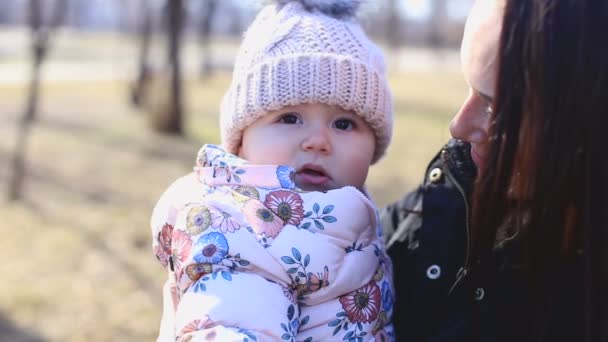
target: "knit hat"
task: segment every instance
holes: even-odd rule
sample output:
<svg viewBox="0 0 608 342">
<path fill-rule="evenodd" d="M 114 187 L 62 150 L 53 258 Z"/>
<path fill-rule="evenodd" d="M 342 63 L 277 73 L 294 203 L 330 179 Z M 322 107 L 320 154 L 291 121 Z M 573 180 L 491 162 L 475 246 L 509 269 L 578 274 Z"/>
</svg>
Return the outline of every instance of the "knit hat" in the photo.
<svg viewBox="0 0 608 342">
<path fill-rule="evenodd" d="M 385 75 L 385 66 L 383 54 L 377 46 L 369 40 L 356 20 L 355 13 L 360 3 L 356 0 L 283 0 L 264 7 L 247 30 L 236 58 L 232 81 L 222 101 L 221 108 L 221 136 L 224 147 L 228 152 L 237 153 L 240 146 L 244 129 L 266 113 L 287 106 L 308 103 L 321 103 L 339 106 L 346 110 L 351 110 L 364 119 L 373 130 L 376 138 L 374 163 L 384 154 L 392 135 L 393 114 L 391 97 Z"/>
</svg>

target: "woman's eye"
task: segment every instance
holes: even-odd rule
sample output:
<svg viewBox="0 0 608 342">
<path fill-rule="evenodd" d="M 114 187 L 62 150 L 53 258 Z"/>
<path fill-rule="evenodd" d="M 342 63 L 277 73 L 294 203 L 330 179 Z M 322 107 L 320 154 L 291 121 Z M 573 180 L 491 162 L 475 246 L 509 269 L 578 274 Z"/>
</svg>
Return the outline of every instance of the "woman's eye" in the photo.
<svg viewBox="0 0 608 342">
<path fill-rule="evenodd" d="M 350 119 L 339 119 L 334 122 L 334 126 L 336 129 L 343 130 L 351 130 L 355 128 L 356 126 L 354 121 Z"/>
<path fill-rule="evenodd" d="M 298 116 L 292 113 L 288 113 L 280 116 L 278 122 L 286 124 L 296 124 L 300 122 L 300 120 Z"/>
<path fill-rule="evenodd" d="M 488 105 L 487 105 L 485 109 L 485 113 L 488 115 L 492 115 L 493 113 L 492 105 L 490 104 Z"/>
</svg>

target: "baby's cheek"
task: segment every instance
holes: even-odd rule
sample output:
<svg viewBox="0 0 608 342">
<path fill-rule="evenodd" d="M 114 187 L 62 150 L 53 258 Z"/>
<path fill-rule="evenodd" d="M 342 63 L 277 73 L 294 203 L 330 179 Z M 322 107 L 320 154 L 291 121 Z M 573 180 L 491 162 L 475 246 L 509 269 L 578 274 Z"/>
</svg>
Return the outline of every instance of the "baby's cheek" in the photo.
<svg viewBox="0 0 608 342">
<path fill-rule="evenodd" d="M 368 173 L 371 161 L 371 157 L 363 153 L 354 153 L 349 155 L 349 158 L 345 159 L 344 167 L 342 167 L 342 171 L 347 182 L 348 183 L 344 185 L 349 185 L 354 186 L 361 189 L 365 183 Z"/>
</svg>

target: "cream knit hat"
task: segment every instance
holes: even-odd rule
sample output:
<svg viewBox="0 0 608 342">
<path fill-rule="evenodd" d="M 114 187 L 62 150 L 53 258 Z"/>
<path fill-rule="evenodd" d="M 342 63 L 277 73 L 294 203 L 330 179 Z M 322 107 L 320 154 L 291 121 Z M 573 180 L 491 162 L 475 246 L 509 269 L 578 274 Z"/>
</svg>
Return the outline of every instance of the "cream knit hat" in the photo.
<svg viewBox="0 0 608 342">
<path fill-rule="evenodd" d="M 235 64 L 232 82 L 222 101 L 221 110 L 221 137 L 225 150 L 236 154 L 241 143 L 243 130 L 266 113 L 286 106 L 307 103 L 322 103 L 339 106 L 346 110 L 351 110 L 362 117 L 374 131 L 376 139 L 374 163 L 384 154 L 391 138 L 393 118 L 391 97 L 385 75 L 385 66 L 383 54 L 377 46 L 369 40 L 353 16 L 360 2 L 356 0 L 305 0 L 293 1 L 283 0 L 263 8 L 245 33 Z"/>
</svg>

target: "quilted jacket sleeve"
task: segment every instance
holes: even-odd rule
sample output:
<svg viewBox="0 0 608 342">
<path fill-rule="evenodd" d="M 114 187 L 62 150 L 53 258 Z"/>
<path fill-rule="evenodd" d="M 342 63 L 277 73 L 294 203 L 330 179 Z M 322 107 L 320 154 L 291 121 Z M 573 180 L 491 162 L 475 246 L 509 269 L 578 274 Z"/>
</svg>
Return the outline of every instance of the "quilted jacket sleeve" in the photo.
<svg viewBox="0 0 608 342">
<path fill-rule="evenodd" d="M 184 185 L 189 183 L 192 176 L 190 175 L 179 179 L 170 186 L 163 194 L 154 207 L 150 223 L 152 235 L 152 244 L 154 253 L 160 263 L 167 271 L 167 279 L 163 286 L 163 306 L 159 334 L 157 341 L 175 341 L 175 309 L 177 305 L 178 295 L 175 279 L 175 275 L 171 267 L 170 257 L 171 255 L 171 242 L 166 233 L 171 231 L 174 224 L 177 210 L 175 206 L 177 197 Z M 161 234 L 164 230 L 165 234 Z"/>
</svg>

